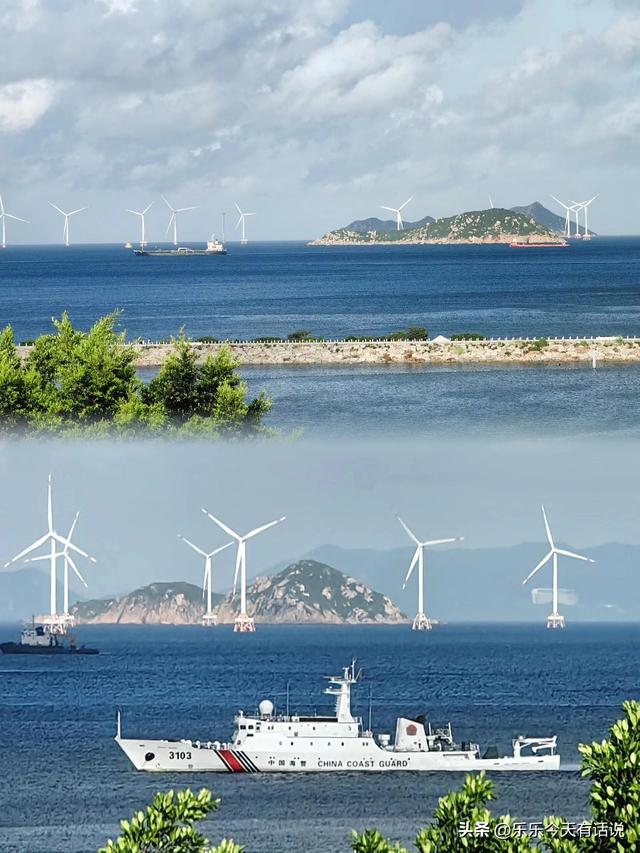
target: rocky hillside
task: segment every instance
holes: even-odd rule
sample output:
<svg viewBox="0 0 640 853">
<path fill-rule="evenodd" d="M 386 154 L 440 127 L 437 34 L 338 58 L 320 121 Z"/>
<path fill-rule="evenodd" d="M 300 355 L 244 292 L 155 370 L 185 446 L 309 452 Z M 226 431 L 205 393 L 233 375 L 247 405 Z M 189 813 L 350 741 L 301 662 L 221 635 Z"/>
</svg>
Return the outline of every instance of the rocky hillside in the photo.
<svg viewBox="0 0 640 853">
<path fill-rule="evenodd" d="M 365 234 L 372 232 L 380 233 L 393 232 L 397 230 L 396 219 L 381 220 L 379 217 L 370 217 L 366 219 L 354 221 L 340 230 L 345 231 L 350 231 Z M 433 217 L 426 216 L 419 220 L 414 222 L 405 221 L 404 226 L 404 230 L 410 230 L 435 221 Z"/>
<path fill-rule="evenodd" d="M 324 563 L 313 560 L 303 560 L 289 566 L 275 576 L 257 579 L 248 591 L 248 611 L 258 621 L 280 623 L 341 623 L 354 624 L 361 623 L 402 622 L 407 618 L 389 598 Z M 227 600 L 220 609 L 220 615 L 223 621 L 231 621 L 236 611 L 236 602 Z"/>
<path fill-rule="evenodd" d="M 304 560 L 291 565 L 273 577 L 258 578 L 248 589 L 248 611 L 258 622 L 275 623 L 322 623 L 337 624 L 394 623 L 406 621 L 406 617 L 390 599 L 326 564 L 313 560 Z M 191 583 L 177 582 L 173 583 L 155 583 L 117 598 L 80 602 L 73 606 L 72 611 L 79 623 L 164 624 L 199 624 L 203 613 L 202 591 Z M 214 607 L 219 623 L 232 623 L 238 611 L 239 597 L 214 596 Z"/>
<path fill-rule="evenodd" d="M 314 241 L 314 245 L 340 245 L 385 243 L 416 244 L 495 243 L 508 243 L 521 240 L 533 242 L 561 242 L 562 238 L 556 231 L 542 224 L 529 214 L 500 208 L 492 208 L 487 210 L 471 211 L 430 221 L 428 217 L 419 226 L 398 231 L 381 232 L 374 230 L 363 232 L 354 230 L 351 226 L 325 234 L 320 240 Z"/>
<path fill-rule="evenodd" d="M 199 624 L 204 611 L 201 588 L 185 582 L 161 583 L 157 582 L 135 590 L 129 594 L 114 598 L 100 599 L 78 602 L 71 607 L 71 611 L 79 623 L 162 624 Z M 214 599 L 216 606 L 223 600 L 223 596 L 215 594 Z"/>
</svg>

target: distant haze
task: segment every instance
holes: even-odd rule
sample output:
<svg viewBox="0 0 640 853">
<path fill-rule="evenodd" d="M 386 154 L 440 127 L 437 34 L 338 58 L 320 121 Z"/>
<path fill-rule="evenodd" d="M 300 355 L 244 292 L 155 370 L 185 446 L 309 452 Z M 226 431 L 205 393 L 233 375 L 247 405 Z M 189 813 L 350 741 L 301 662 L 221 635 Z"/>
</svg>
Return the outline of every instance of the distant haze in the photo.
<svg viewBox="0 0 640 853">
<path fill-rule="evenodd" d="M 89 206 L 71 220 L 71 242 L 118 242 L 139 237 L 139 221 L 124 209 L 140 210 L 154 200 L 148 221 L 148 239 L 162 240 L 169 216 L 160 192 L 176 207 L 200 206 L 180 217 L 181 241 L 200 240 L 220 230 L 220 213 L 227 210 L 227 235 L 237 235 L 235 202 L 256 215 L 246 222 L 250 239 L 305 239 L 354 220 L 381 214 L 380 205 L 397 206 L 413 194 L 414 198 L 402 213 L 409 221 L 487 207 L 526 204 L 535 198 L 562 214 L 549 196 L 582 201 L 600 193 L 590 212 L 590 225 L 600 234 L 639 233 L 636 197 L 638 114 L 636 77 L 640 50 L 640 11 L 634 0 L 501 0 L 388 4 L 382 0 L 314 0 L 256 4 L 247 0 L 4 0 L 0 17 L 3 60 L 0 72 L 0 189 L 8 211 L 30 223 L 8 222 L 9 242 L 60 242 L 64 220 L 47 202 L 68 210 Z"/>
<path fill-rule="evenodd" d="M 88 597 L 124 592 L 154 580 L 183 580 L 201 584 L 203 560 L 177 539 L 180 532 L 205 549 L 224 544 L 226 536 L 200 512 L 202 505 L 241 533 L 286 514 L 287 520 L 248 543 L 248 570 L 252 578 L 315 551 L 324 559 L 332 556 L 326 548 L 376 553 L 372 566 L 347 556 L 335 558 L 335 567 L 356 574 L 410 609 L 400 590 L 412 552 L 412 544 L 394 517 L 398 512 L 421 538 L 466 537 L 462 547 L 435 549 L 427 560 L 441 589 L 448 584 L 448 567 L 454 572 L 450 595 L 468 581 L 468 590 L 482 588 L 499 570 L 511 579 L 498 596 L 488 588 L 484 605 L 498 617 L 505 607 L 523 607 L 537 613 L 520 582 L 547 550 L 540 508 L 544 500 L 556 539 L 583 554 L 610 543 L 640 544 L 640 499 L 637 488 L 640 465 L 635 444 L 618 441 L 413 441 L 388 439 L 379 443 L 262 442 L 249 444 L 163 443 L 4 442 L 0 447 L 0 472 L 4 488 L 0 508 L 0 546 L 3 563 L 43 533 L 46 526 L 46 480 L 49 469 L 54 475 L 54 521 L 65 532 L 78 508 L 81 512 L 74 540 L 98 559 L 96 566 L 79 561 L 89 584 Z M 571 563 L 560 584 L 576 590 L 582 603 L 594 599 L 594 589 L 602 583 L 602 603 L 626 604 L 627 613 L 637 612 L 636 548 L 619 561 L 613 548 L 595 566 Z M 233 576 L 234 548 L 222 553 L 215 567 L 217 589 L 229 589 Z M 541 573 L 534 586 L 549 587 L 548 575 Z"/>
</svg>

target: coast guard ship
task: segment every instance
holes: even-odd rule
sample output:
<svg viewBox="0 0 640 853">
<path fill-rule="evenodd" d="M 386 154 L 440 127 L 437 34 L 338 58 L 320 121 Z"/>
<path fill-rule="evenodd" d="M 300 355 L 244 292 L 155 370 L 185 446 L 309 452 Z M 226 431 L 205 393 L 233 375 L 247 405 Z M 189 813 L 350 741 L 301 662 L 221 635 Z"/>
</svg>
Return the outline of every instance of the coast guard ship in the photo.
<svg viewBox="0 0 640 853">
<path fill-rule="evenodd" d="M 228 743 L 185 740 L 155 740 L 123 738 L 119 712 L 115 740 L 137 770 L 152 772 L 170 771 L 254 773 L 258 772 L 425 771 L 546 771 L 559 769 L 560 757 L 556 750 L 556 737 L 517 737 L 512 741 L 513 755 L 499 757 L 495 747 L 489 747 L 483 754 L 476 743 L 455 744 L 450 722 L 445 728 L 434 728 L 422 718 L 397 718 L 393 743 L 389 734 L 375 735 L 363 727 L 362 719 L 353 716 L 351 709 L 351 688 L 360 678 L 354 662 L 338 676 L 331 676 L 324 692 L 335 699 L 335 715 L 329 716 L 275 715 L 273 703 L 267 699 L 261 701 L 256 713 L 246 714 L 240 710 L 234 719 L 235 731 Z"/>
</svg>

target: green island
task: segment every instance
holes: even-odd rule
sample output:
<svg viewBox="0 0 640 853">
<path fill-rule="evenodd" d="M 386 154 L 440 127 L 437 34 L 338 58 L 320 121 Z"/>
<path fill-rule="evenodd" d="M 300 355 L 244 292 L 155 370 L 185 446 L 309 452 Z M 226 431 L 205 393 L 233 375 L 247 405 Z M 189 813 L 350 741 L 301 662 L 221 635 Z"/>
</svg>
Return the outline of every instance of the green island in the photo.
<svg viewBox="0 0 640 853">
<path fill-rule="evenodd" d="M 460 788 L 441 798 L 430 825 L 419 830 L 414 844 L 418 853 L 585 853 L 632 853 L 640 848 L 640 702 L 630 700 L 623 705 L 624 716 L 610 727 L 608 739 L 579 747 L 582 757 L 582 775 L 591 779 L 590 798 L 591 816 L 583 823 L 570 822 L 559 816 L 546 816 L 540 823 L 540 832 L 528 833 L 509 815 L 496 816 L 487 806 L 495 797 L 495 785 L 483 773 L 467 776 Z M 243 853 L 247 848 L 227 838 L 214 847 L 195 825 L 218 809 L 220 803 L 207 788 L 196 794 L 187 789 L 180 792 L 158 793 L 145 811 L 140 810 L 129 820 L 121 821 L 121 834 L 117 839 L 108 841 L 99 853 Z M 401 844 L 385 838 L 379 830 L 373 828 L 360 832 L 353 831 L 350 846 L 353 853 L 409 853 Z M 313 851 L 313 839 L 302 840 L 301 851 Z"/>
<path fill-rule="evenodd" d="M 0 332 L 0 432 L 22 434 L 72 434 L 86 436 L 153 434 L 189 437 L 208 437 L 253 436 L 269 434 L 262 420 L 271 407 L 271 400 L 263 393 L 249 401 L 247 385 L 238 374 L 238 361 L 228 347 L 223 347 L 201 359 L 191 342 L 182 333 L 172 341 L 157 375 L 146 385 L 137 374 L 135 348 L 125 342 L 125 332 L 116 330 L 118 316 L 116 312 L 99 319 L 87 333 L 75 328 L 66 313 L 58 320 L 54 319 L 54 333 L 40 336 L 29 348 L 25 357 L 19 352 L 10 325 Z"/>
<path fill-rule="evenodd" d="M 563 245 L 565 241 L 561 234 L 526 211 L 502 208 L 492 208 L 484 210 L 469 211 L 433 220 L 427 217 L 414 227 L 379 230 L 374 226 L 367 230 L 361 230 L 358 223 L 330 231 L 309 245 L 427 244 L 456 244 L 460 243 L 489 244 L 521 242 L 534 244 L 538 243 Z"/>
</svg>

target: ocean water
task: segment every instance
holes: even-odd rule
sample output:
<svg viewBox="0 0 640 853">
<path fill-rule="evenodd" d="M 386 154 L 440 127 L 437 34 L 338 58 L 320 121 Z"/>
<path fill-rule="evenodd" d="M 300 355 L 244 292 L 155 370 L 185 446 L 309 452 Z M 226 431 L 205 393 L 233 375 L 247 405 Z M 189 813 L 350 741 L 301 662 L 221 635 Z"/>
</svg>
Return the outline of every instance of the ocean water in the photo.
<svg viewBox="0 0 640 853">
<path fill-rule="evenodd" d="M 268 334 L 283 335 L 302 328 L 320 335 L 381 334 L 413 324 L 425 325 L 433 335 L 473 330 L 494 336 L 640 334 L 640 238 L 600 238 L 561 249 L 515 251 L 503 246 L 310 247 L 302 243 L 272 243 L 230 244 L 227 257 L 160 258 L 138 257 L 118 246 L 12 246 L 0 254 L 0 323 L 12 322 L 18 339 L 27 340 L 51 329 L 51 318 L 67 309 L 76 323 L 86 328 L 98 317 L 116 308 L 123 309 L 123 324 L 131 337 L 162 339 L 184 327 L 189 335 L 248 338 Z"/>
<path fill-rule="evenodd" d="M 267 366 L 242 369 L 253 395 L 264 389 L 275 402 L 265 422 L 286 434 L 301 429 L 303 438 L 335 439 L 361 436 L 386 437 L 471 437 L 544 438 L 573 436 L 630 438 L 640 435 L 640 365 L 600 366 L 594 371 L 591 366 L 550 365 L 542 367 L 448 366 L 438 367 L 384 365 L 355 367 L 319 366 Z"/>
<path fill-rule="evenodd" d="M 548 632 L 541 626 L 444 626 L 428 635 L 412 633 L 406 626 L 338 627 L 260 626 L 256 635 L 235 636 L 230 629 L 90 626 L 78 629 L 79 641 L 100 646 L 101 655 L 90 658 L 0 658 L 0 852 L 14 853 L 90 853 L 116 833 L 118 820 L 147 803 L 156 791 L 174 786 L 211 787 L 222 799 L 221 809 L 203 826 L 211 840 L 232 836 L 252 853 L 305 853 L 312 837 L 314 853 L 348 851 L 350 830 L 376 826 L 408 845 L 432 813 L 438 797 L 462 781 L 458 774 L 312 775 L 143 774 L 135 771 L 113 741 L 116 708 L 122 708 L 124 735 L 212 740 L 230 735 L 232 716 L 238 708 L 252 709 L 266 696 L 283 706 L 285 685 L 290 681 L 291 707 L 309 710 L 326 708 L 322 676 L 336 672 L 356 654 L 365 671 L 365 683 L 355 691 L 354 709 L 366 718 L 371 684 L 375 731 L 392 731 L 396 715 L 428 712 L 433 723 L 451 721 L 459 739 L 473 738 L 507 751 L 515 734 L 558 734 L 563 767 L 560 773 L 495 775 L 498 813 L 509 812 L 524 820 L 538 820 L 546 813 L 560 813 L 573 820 L 588 815 L 588 785 L 579 775 L 578 743 L 604 737 L 623 700 L 639 696 L 640 626 L 574 625 L 564 632 Z M 2 639 L 12 637 L 18 626 L 0 626 Z"/>
</svg>

